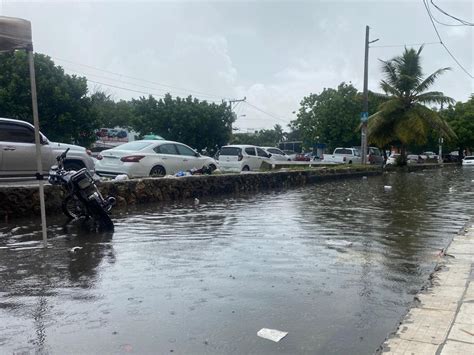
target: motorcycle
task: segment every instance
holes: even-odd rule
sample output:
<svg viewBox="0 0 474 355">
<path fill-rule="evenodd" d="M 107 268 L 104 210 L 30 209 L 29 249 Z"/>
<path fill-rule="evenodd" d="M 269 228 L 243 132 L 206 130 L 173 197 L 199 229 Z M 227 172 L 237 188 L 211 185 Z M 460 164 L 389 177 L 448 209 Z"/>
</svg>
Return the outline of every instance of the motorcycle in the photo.
<svg viewBox="0 0 474 355">
<path fill-rule="evenodd" d="M 77 171 L 71 170 L 67 172 L 64 168 L 64 161 L 69 150 L 69 148 L 56 158 L 58 164 L 51 167 L 48 180 L 51 185 L 57 185 L 62 187 L 65 191 L 66 195 L 62 203 L 62 209 L 65 215 L 71 219 L 80 219 L 78 218 L 92 219 L 100 231 L 113 231 L 114 225 L 109 214 L 115 202 L 115 197 L 108 197 L 104 198 L 98 189 L 92 176 L 85 167 Z"/>
</svg>

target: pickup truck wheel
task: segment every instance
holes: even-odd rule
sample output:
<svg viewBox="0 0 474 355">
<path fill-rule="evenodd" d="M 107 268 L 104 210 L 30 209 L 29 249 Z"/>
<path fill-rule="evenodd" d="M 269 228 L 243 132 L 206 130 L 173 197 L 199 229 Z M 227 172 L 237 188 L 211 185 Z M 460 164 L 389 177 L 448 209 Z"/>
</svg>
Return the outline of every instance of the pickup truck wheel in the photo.
<svg viewBox="0 0 474 355">
<path fill-rule="evenodd" d="M 352 163 L 351 159 L 348 163 L 348 164 L 352 164 Z"/>
<path fill-rule="evenodd" d="M 84 166 L 81 164 L 77 162 L 73 161 L 66 161 L 65 160 L 64 165 L 65 170 L 73 170 L 77 171 L 83 168 Z"/>
<path fill-rule="evenodd" d="M 250 171 L 249 165 L 248 167 L 247 165 L 243 167 L 242 170 L 243 171 Z"/>
</svg>

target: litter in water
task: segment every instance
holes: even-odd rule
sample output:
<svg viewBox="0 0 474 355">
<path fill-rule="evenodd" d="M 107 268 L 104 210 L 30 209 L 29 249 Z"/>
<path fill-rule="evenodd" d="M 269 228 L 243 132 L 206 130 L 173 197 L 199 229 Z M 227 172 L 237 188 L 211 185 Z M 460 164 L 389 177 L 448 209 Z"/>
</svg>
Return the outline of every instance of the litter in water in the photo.
<svg viewBox="0 0 474 355">
<path fill-rule="evenodd" d="M 128 180 L 128 176 L 125 174 L 120 174 L 118 175 L 113 179 L 117 181 Z"/>
<path fill-rule="evenodd" d="M 280 331 L 280 330 L 265 328 L 263 328 L 257 332 L 257 336 L 276 342 L 278 342 L 288 334 L 288 332 Z"/>
<path fill-rule="evenodd" d="M 84 248 L 82 247 L 76 246 L 70 249 L 71 254 L 72 253 L 75 253 L 80 250 Z"/>
</svg>

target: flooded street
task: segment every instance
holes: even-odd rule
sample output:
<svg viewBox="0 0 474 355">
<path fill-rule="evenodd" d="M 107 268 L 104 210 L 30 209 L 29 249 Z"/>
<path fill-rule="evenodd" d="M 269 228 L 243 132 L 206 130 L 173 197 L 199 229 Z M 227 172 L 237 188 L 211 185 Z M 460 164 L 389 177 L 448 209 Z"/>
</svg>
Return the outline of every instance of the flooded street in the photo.
<svg viewBox="0 0 474 355">
<path fill-rule="evenodd" d="M 0 353 L 89 353 L 112 354 L 124 353 L 227 354 L 372 354 L 405 313 L 414 295 L 427 281 L 437 260 L 437 254 L 474 214 L 474 170 L 457 167 L 413 173 L 388 173 L 383 176 L 327 182 L 311 186 L 236 197 L 226 196 L 202 200 L 196 206 L 193 200 L 167 205 L 149 205 L 114 216 L 116 226 L 114 235 L 91 235 L 76 225 L 64 225 L 66 218 L 62 216 L 49 220 L 49 248 L 43 251 L 37 220 L 16 221 L 14 225 L 0 224 Z M 288 335 L 277 344 L 258 337 L 256 332 L 264 327 L 287 331 Z M 392 186 L 391 191 L 384 191 L 384 185 Z"/>
</svg>

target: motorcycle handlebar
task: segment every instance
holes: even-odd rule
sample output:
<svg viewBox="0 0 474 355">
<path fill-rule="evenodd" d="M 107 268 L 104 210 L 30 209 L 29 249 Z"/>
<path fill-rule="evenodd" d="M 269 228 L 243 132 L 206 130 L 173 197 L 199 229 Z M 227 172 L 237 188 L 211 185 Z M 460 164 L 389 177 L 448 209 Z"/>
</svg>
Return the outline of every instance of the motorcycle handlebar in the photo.
<svg viewBox="0 0 474 355">
<path fill-rule="evenodd" d="M 64 160 L 65 159 L 67 154 L 70 149 L 71 148 L 67 148 L 65 151 L 58 156 L 57 156 L 56 160 L 59 162 L 60 160 Z"/>
</svg>

